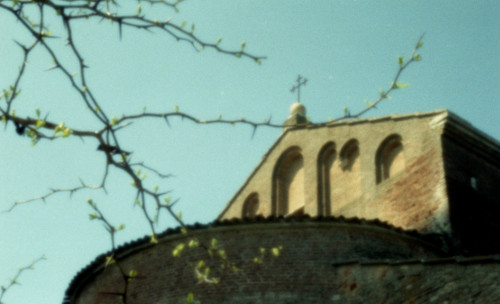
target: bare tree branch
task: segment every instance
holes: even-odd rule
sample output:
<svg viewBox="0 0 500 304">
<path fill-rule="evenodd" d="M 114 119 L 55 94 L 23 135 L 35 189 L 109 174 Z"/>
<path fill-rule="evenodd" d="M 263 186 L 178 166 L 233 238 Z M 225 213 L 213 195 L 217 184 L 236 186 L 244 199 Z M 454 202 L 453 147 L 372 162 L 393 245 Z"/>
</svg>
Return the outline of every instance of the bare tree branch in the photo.
<svg viewBox="0 0 500 304">
<path fill-rule="evenodd" d="M 7 285 L 8 286 L 1 286 L 0 289 L 0 304 L 3 304 L 2 300 L 6 293 L 15 285 L 21 284 L 18 282 L 21 275 L 21 274 L 28 270 L 33 270 L 35 265 L 41 261 L 46 259 L 44 255 L 35 260 L 30 264 L 26 266 L 22 267 L 19 268 L 16 274 L 10 281 Z"/>
<path fill-rule="evenodd" d="M 40 200 L 44 202 L 46 201 L 46 199 L 56 194 L 63 193 L 69 193 L 70 197 L 76 192 L 80 191 L 81 190 L 87 189 L 91 190 L 104 189 L 104 185 L 91 186 L 87 185 L 82 182 L 81 186 L 76 187 L 72 188 L 62 189 L 50 189 L 50 191 L 46 194 L 36 197 L 21 201 L 17 201 L 13 203 L 9 209 L 3 211 L 3 213 L 7 212 L 11 212 L 17 206 Z"/>
</svg>

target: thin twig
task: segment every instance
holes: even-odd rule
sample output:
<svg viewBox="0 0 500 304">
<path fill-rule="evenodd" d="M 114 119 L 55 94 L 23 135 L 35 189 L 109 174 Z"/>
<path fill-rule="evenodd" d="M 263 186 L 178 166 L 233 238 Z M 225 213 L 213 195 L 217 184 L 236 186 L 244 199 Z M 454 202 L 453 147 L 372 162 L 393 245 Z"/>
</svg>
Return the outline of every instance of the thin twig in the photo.
<svg viewBox="0 0 500 304">
<path fill-rule="evenodd" d="M 16 274 L 10 281 L 7 285 L 8 286 L 1 286 L 0 289 L 0 304 L 3 304 L 2 300 L 5 295 L 14 285 L 18 285 L 21 274 L 27 270 L 33 270 L 35 265 L 41 261 L 46 260 L 45 256 L 41 256 L 35 260 L 30 264 L 26 266 L 22 267 L 19 268 Z"/>
</svg>

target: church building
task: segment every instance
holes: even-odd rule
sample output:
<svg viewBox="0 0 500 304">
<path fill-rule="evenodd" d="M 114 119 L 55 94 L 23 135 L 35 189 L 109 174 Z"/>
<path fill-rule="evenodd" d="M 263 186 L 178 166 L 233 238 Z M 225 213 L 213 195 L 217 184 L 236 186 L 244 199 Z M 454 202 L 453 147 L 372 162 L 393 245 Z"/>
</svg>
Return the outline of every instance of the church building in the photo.
<svg viewBox="0 0 500 304">
<path fill-rule="evenodd" d="M 448 110 L 341 121 L 322 124 L 309 124 L 303 104 L 294 103 L 282 133 L 213 223 L 206 225 L 192 225 L 185 231 L 170 229 L 158 236 L 158 244 L 151 244 L 148 237 L 120 246 L 115 258 L 126 273 L 132 270 L 137 273 L 128 284 L 124 283 L 118 267 L 106 264 L 106 254 L 101 255 L 77 274 L 67 289 L 65 303 L 123 303 L 120 298 L 126 284 L 127 303 L 236 303 L 246 304 L 269 303 L 492 303 L 500 302 L 500 169 L 500 143 Z"/>
</svg>

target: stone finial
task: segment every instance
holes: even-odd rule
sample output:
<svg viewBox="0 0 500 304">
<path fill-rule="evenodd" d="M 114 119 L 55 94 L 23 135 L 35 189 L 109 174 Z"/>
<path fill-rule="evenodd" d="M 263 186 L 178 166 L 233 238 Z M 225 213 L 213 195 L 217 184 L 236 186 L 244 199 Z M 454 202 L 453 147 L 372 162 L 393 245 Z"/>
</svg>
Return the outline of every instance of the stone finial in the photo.
<svg viewBox="0 0 500 304">
<path fill-rule="evenodd" d="M 299 102 L 296 102 L 291 105 L 290 110 L 290 116 L 285 120 L 284 124 L 284 128 L 292 127 L 297 125 L 304 124 L 307 122 L 306 113 L 306 109 L 304 105 Z"/>
<path fill-rule="evenodd" d="M 290 108 L 290 114 L 291 116 L 300 115 L 305 117 L 306 115 L 306 109 L 304 105 L 299 102 L 296 102 L 292 104 Z"/>
</svg>

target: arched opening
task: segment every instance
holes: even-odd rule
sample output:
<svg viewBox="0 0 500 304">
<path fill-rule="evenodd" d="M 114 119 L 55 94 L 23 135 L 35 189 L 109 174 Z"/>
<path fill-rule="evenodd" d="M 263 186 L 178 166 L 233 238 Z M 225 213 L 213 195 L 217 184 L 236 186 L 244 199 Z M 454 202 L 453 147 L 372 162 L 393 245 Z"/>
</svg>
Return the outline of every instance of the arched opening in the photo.
<svg viewBox="0 0 500 304">
<path fill-rule="evenodd" d="M 339 154 L 339 165 L 334 167 L 333 174 L 335 181 L 331 186 L 331 196 L 335 199 L 331 208 L 336 213 L 347 204 L 359 197 L 362 193 L 361 180 L 362 180 L 360 155 L 359 143 L 356 139 L 352 139 L 344 144 Z M 335 204 L 336 200 L 339 203 Z"/>
<path fill-rule="evenodd" d="M 330 215 L 331 211 L 330 209 L 331 201 L 331 173 L 336 157 L 335 143 L 329 142 L 321 149 L 318 158 L 318 211 L 318 215 Z"/>
<path fill-rule="evenodd" d="M 242 211 L 242 217 L 245 218 L 253 218 L 257 215 L 259 207 L 259 197 L 257 193 L 251 193 L 247 198 L 244 203 Z"/>
<path fill-rule="evenodd" d="M 287 150 L 280 158 L 274 170 L 273 183 L 273 214 L 277 216 L 292 215 L 300 215 L 304 213 L 305 197 L 303 159 L 300 148 L 294 147 Z"/>
<path fill-rule="evenodd" d="M 355 139 L 351 139 L 344 145 L 340 153 L 340 165 L 343 171 L 356 171 L 359 167 L 359 142 Z"/>
<path fill-rule="evenodd" d="M 377 151 L 376 160 L 376 179 L 377 183 L 379 183 L 394 176 L 395 175 L 401 172 L 405 169 L 405 164 L 404 151 L 401 137 L 398 135 L 391 135 L 383 141 Z"/>
</svg>

